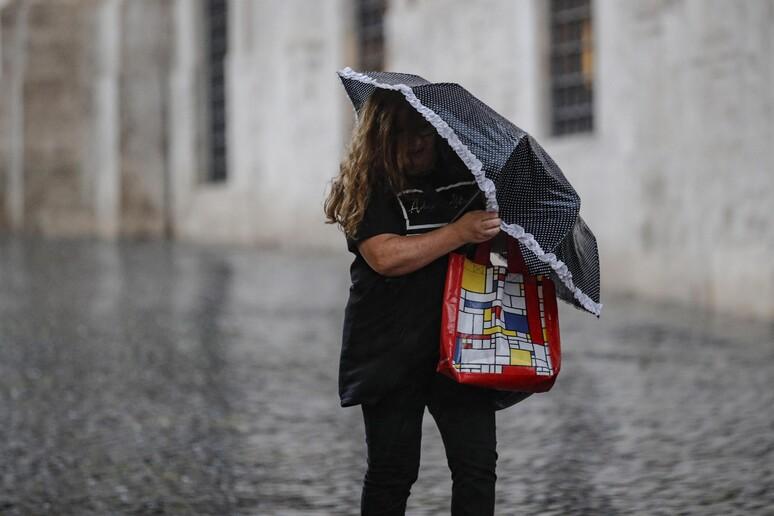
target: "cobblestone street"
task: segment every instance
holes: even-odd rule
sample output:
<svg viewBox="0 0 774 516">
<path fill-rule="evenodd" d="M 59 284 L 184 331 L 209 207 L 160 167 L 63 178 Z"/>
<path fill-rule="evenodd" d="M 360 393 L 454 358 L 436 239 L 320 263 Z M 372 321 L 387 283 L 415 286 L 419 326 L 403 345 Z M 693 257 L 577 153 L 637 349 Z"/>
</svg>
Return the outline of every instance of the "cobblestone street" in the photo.
<svg viewBox="0 0 774 516">
<path fill-rule="evenodd" d="M 365 470 L 365 444 L 360 408 L 340 408 L 336 386 L 341 322 L 348 289 L 351 255 L 155 242 L 48 241 L 3 237 L 0 248 L 0 515 L 72 514 L 359 515 L 360 484 Z M 603 290 L 604 311 L 600 320 L 562 304 L 563 369 L 553 390 L 498 413 L 497 514 L 591 515 L 774 514 L 774 325 L 728 318 L 670 305 L 607 295 Z M 409 501 L 408 515 L 448 514 L 451 482 L 440 437 L 431 417 L 426 413 L 420 475 Z"/>
</svg>

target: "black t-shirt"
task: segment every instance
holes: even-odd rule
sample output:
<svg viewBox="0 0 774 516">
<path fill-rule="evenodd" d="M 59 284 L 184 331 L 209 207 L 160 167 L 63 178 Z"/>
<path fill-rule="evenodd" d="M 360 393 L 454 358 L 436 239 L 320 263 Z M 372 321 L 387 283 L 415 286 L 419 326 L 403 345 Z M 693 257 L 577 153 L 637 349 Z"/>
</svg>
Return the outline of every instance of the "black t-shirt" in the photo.
<svg viewBox="0 0 774 516">
<path fill-rule="evenodd" d="M 384 184 L 370 191 L 363 219 L 354 238 L 347 238 L 347 248 L 356 256 L 350 268 L 352 282 L 345 312 L 339 374 L 339 391 L 342 407 L 374 402 L 393 389 L 410 380 L 434 374 L 438 362 L 442 301 L 448 258 L 447 254 L 413 272 L 397 277 L 382 276 L 373 270 L 359 253 L 356 244 L 377 234 L 390 233 L 407 236 L 425 233 L 448 224 L 479 190 L 469 173 L 465 176 L 441 173 L 437 168 L 425 177 L 411 179 L 407 188 L 400 192 L 394 192 Z M 480 197 L 465 210 L 484 209 L 484 201 Z"/>
</svg>

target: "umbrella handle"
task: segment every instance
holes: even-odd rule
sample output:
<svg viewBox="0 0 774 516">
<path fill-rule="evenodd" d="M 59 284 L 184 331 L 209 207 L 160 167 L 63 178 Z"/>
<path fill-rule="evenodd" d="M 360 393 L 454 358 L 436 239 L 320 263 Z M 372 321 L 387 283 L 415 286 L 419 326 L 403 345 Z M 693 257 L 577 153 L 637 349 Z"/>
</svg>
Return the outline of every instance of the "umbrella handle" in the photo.
<svg viewBox="0 0 774 516">
<path fill-rule="evenodd" d="M 479 190 L 472 196 L 451 220 L 450 223 L 454 222 L 462 216 L 466 211 L 473 203 L 483 192 Z"/>
</svg>

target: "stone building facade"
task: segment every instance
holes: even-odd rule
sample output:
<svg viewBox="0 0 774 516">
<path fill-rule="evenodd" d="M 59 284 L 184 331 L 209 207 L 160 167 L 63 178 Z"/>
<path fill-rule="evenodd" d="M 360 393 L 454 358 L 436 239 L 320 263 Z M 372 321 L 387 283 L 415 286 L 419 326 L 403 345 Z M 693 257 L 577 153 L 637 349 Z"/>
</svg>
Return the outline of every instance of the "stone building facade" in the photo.
<svg viewBox="0 0 774 516">
<path fill-rule="evenodd" d="M 0 226 L 4 231 L 57 235 L 133 236 L 341 250 L 344 238 L 336 228 L 323 224 L 322 205 L 328 181 L 335 174 L 352 124 L 352 111 L 335 72 L 342 67 L 379 63 L 384 69 L 416 73 L 430 80 L 457 82 L 537 138 L 560 166 L 583 198 L 582 214 L 599 239 L 604 289 L 624 290 L 661 299 L 671 299 L 752 316 L 774 317 L 774 226 L 770 216 L 774 191 L 774 1 L 640 0 L 636 2 L 553 0 L 332 0 L 323 2 L 302 0 L 0 0 Z M 557 134 L 557 55 L 575 43 L 555 40 L 561 26 L 584 10 L 581 71 L 592 100 L 569 106 L 585 116 L 585 128 Z"/>
<path fill-rule="evenodd" d="M 344 61 L 346 6 L 341 2 L 221 2 L 219 15 L 227 17 L 227 28 L 217 36 L 227 38 L 227 52 L 216 65 L 209 57 L 212 48 L 210 3 L 199 0 L 6 0 L 0 5 L 2 57 L 0 116 L 0 222 L 7 230 L 56 235 L 81 235 L 163 237 L 236 242 L 281 242 L 292 232 L 313 245 L 326 244 L 318 227 L 324 180 L 335 168 L 350 115 L 337 88 L 335 71 Z M 210 131 L 214 114 L 211 88 L 215 66 L 221 66 L 220 92 L 225 121 L 217 132 Z M 209 178 L 213 141 L 225 137 L 227 177 Z M 296 231 L 298 225 L 310 228 L 307 233 Z"/>
</svg>

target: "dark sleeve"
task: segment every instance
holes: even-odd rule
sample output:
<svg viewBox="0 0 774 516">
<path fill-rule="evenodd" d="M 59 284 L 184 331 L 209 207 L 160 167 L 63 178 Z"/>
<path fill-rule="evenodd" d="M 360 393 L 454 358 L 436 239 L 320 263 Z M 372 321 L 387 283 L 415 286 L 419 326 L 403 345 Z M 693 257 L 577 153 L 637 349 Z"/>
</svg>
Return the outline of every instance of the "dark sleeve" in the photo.
<svg viewBox="0 0 774 516">
<path fill-rule="evenodd" d="M 348 249 L 352 252 L 356 252 L 357 244 L 366 239 L 381 233 L 405 234 L 405 222 L 402 210 L 395 194 L 386 187 L 379 187 L 372 190 L 368 198 L 363 218 L 355 235 L 347 238 Z"/>
</svg>

